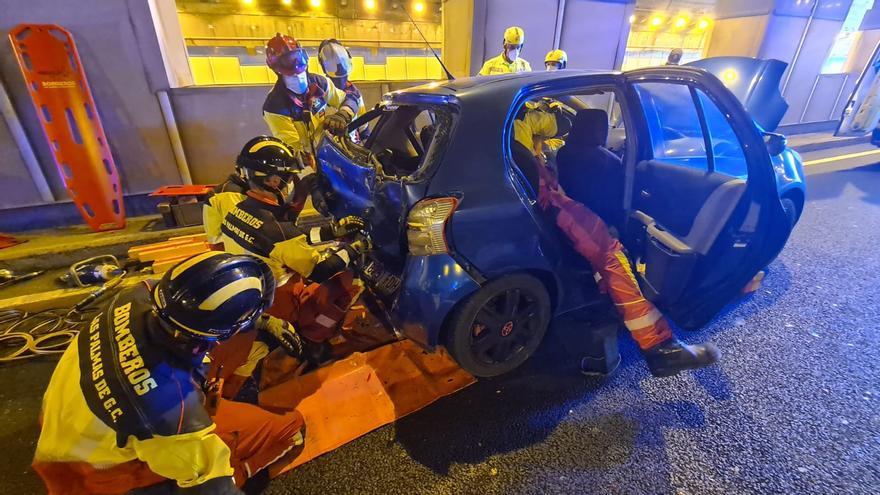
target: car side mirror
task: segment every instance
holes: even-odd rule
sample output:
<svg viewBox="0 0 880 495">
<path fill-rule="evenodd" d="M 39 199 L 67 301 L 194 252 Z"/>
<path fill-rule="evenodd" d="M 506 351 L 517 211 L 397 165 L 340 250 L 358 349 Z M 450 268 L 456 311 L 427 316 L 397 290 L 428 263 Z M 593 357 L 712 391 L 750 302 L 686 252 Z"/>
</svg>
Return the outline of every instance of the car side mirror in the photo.
<svg viewBox="0 0 880 495">
<path fill-rule="evenodd" d="M 765 144 L 768 152 L 771 157 L 780 155 L 787 147 L 787 138 L 781 134 L 769 132 L 764 132 L 764 138 Z"/>
</svg>

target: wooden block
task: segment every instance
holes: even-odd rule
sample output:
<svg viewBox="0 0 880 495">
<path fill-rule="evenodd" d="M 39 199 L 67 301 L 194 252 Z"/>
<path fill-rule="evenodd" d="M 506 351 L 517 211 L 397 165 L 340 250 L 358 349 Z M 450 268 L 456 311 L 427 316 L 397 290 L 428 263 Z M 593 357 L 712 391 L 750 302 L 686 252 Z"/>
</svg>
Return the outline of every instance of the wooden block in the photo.
<svg viewBox="0 0 880 495">
<path fill-rule="evenodd" d="M 143 253 L 173 246 L 177 246 L 189 244 L 192 241 L 182 240 L 177 241 L 165 241 L 158 243 L 129 247 L 128 254 L 129 258 L 139 259 L 139 255 Z"/>
<path fill-rule="evenodd" d="M 183 240 L 194 241 L 206 241 L 208 236 L 204 233 L 197 233 L 199 234 L 194 234 L 182 236 L 169 237 L 168 241 L 179 241 Z"/>
<path fill-rule="evenodd" d="M 152 265 L 152 270 L 154 274 L 161 274 L 165 272 L 175 266 L 180 262 L 188 258 L 190 255 L 181 256 L 159 260 L 155 261 Z"/>
<path fill-rule="evenodd" d="M 162 259 L 169 259 L 173 257 L 182 257 L 194 255 L 209 250 L 208 244 L 201 242 L 163 248 L 140 253 L 139 258 L 141 262 L 150 262 Z"/>
</svg>

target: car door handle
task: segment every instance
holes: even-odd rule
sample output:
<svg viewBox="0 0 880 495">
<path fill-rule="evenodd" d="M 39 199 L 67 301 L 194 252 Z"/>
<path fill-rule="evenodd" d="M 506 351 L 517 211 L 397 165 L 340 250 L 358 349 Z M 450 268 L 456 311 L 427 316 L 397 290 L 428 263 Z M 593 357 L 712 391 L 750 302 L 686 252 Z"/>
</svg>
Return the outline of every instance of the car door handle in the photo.
<svg viewBox="0 0 880 495">
<path fill-rule="evenodd" d="M 651 198 L 651 193 L 646 190 L 641 190 L 640 193 L 640 198 L 646 200 Z"/>
</svg>

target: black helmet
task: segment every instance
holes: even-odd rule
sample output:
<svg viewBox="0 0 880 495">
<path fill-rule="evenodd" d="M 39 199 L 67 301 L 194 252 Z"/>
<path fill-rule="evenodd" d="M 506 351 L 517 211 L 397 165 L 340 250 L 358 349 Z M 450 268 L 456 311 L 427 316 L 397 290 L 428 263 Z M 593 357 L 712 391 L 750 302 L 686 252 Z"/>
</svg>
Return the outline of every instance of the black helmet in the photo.
<svg viewBox="0 0 880 495">
<path fill-rule="evenodd" d="M 186 259 L 167 271 L 152 292 L 153 303 L 159 318 L 193 342 L 213 342 L 227 339 L 240 331 L 249 329 L 255 321 L 272 303 L 275 287 L 275 281 L 270 268 L 265 262 L 250 256 L 234 255 L 217 251 L 210 251 Z"/>
<path fill-rule="evenodd" d="M 249 140 L 244 146 L 237 158 L 236 163 L 240 170 L 243 178 L 250 181 L 255 181 L 258 186 L 262 186 L 262 179 L 272 175 L 277 175 L 285 182 L 289 182 L 293 174 L 300 169 L 300 165 L 292 150 L 278 138 L 262 135 Z"/>
</svg>

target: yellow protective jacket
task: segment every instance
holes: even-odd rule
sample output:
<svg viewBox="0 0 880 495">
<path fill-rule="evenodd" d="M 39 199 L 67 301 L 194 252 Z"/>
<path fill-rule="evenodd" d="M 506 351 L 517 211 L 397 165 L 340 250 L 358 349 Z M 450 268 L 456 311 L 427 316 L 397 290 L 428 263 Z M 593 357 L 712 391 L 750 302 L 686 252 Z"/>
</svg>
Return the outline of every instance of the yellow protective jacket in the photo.
<svg viewBox="0 0 880 495">
<path fill-rule="evenodd" d="M 346 113 L 351 117 L 357 116 L 363 107 L 363 102 L 359 90 L 352 84 L 343 89 L 336 88 L 332 81 L 326 76 L 309 73 L 309 88 L 306 95 L 297 95 L 288 90 L 280 78 L 267 96 L 263 106 L 263 116 L 272 134 L 297 152 L 311 153 L 323 134 L 324 116 L 328 106 Z"/>
<path fill-rule="evenodd" d="M 345 250 L 332 251 L 319 249 L 313 244 L 321 244 L 333 240 L 332 227 L 316 227 L 306 231 L 296 226 L 293 222 L 280 220 L 283 210 L 279 206 L 253 196 L 249 193 L 245 199 L 234 205 L 224 217 L 221 227 L 222 238 L 225 250 L 233 254 L 249 254 L 263 259 L 271 268 L 279 286 L 285 283 L 293 272 L 318 283 L 324 282 L 337 272 L 345 269 L 348 265 L 350 258 Z"/>
<path fill-rule="evenodd" d="M 155 324 L 148 285 L 140 284 L 120 292 L 92 321 L 88 329 L 80 333 L 64 353 L 53 374 L 43 399 L 42 412 L 42 427 L 34 459 L 34 463 L 86 463 L 103 470 L 134 460 L 144 461 L 152 472 L 175 481 L 181 488 L 191 488 L 219 478 L 228 478 L 228 488 L 233 490 L 229 447 L 214 433 L 215 425 L 203 405 L 204 398 L 198 376 L 192 366 L 152 343 L 147 334 Z"/>
<path fill-rule="evenodd" d="M 203 225 L 206 235 L 208 244 L 219 244 L 223 242 L 221 228 L 223 220 L 228 212 L 232 210 L 237 204 L 246 198 L 245 194 L 232 189 L 209 196 L 203 206 Z"/>
<path fill-rule="evenodd" d="M 513 73 L 524 72 L 528 72 L 532 70 L 530 64 L 524 59 L 520 57 L 513 62 L 507 62 L 503 53 L 490 59 L 485 62 L 477 75 L 491 75 Z"/>
<path fill-rule="evenodd" d="M 521 144 L 536 154 L 541 154 L 541 149 L 540 145 L 543 140 L 553 138 L 557 136 L 559 129 L 557 122 L 557 117 L 555 114 L 539 110 L 526 110 L 523 115 L 514 120 L 514 139 Z"/>
</svg>

